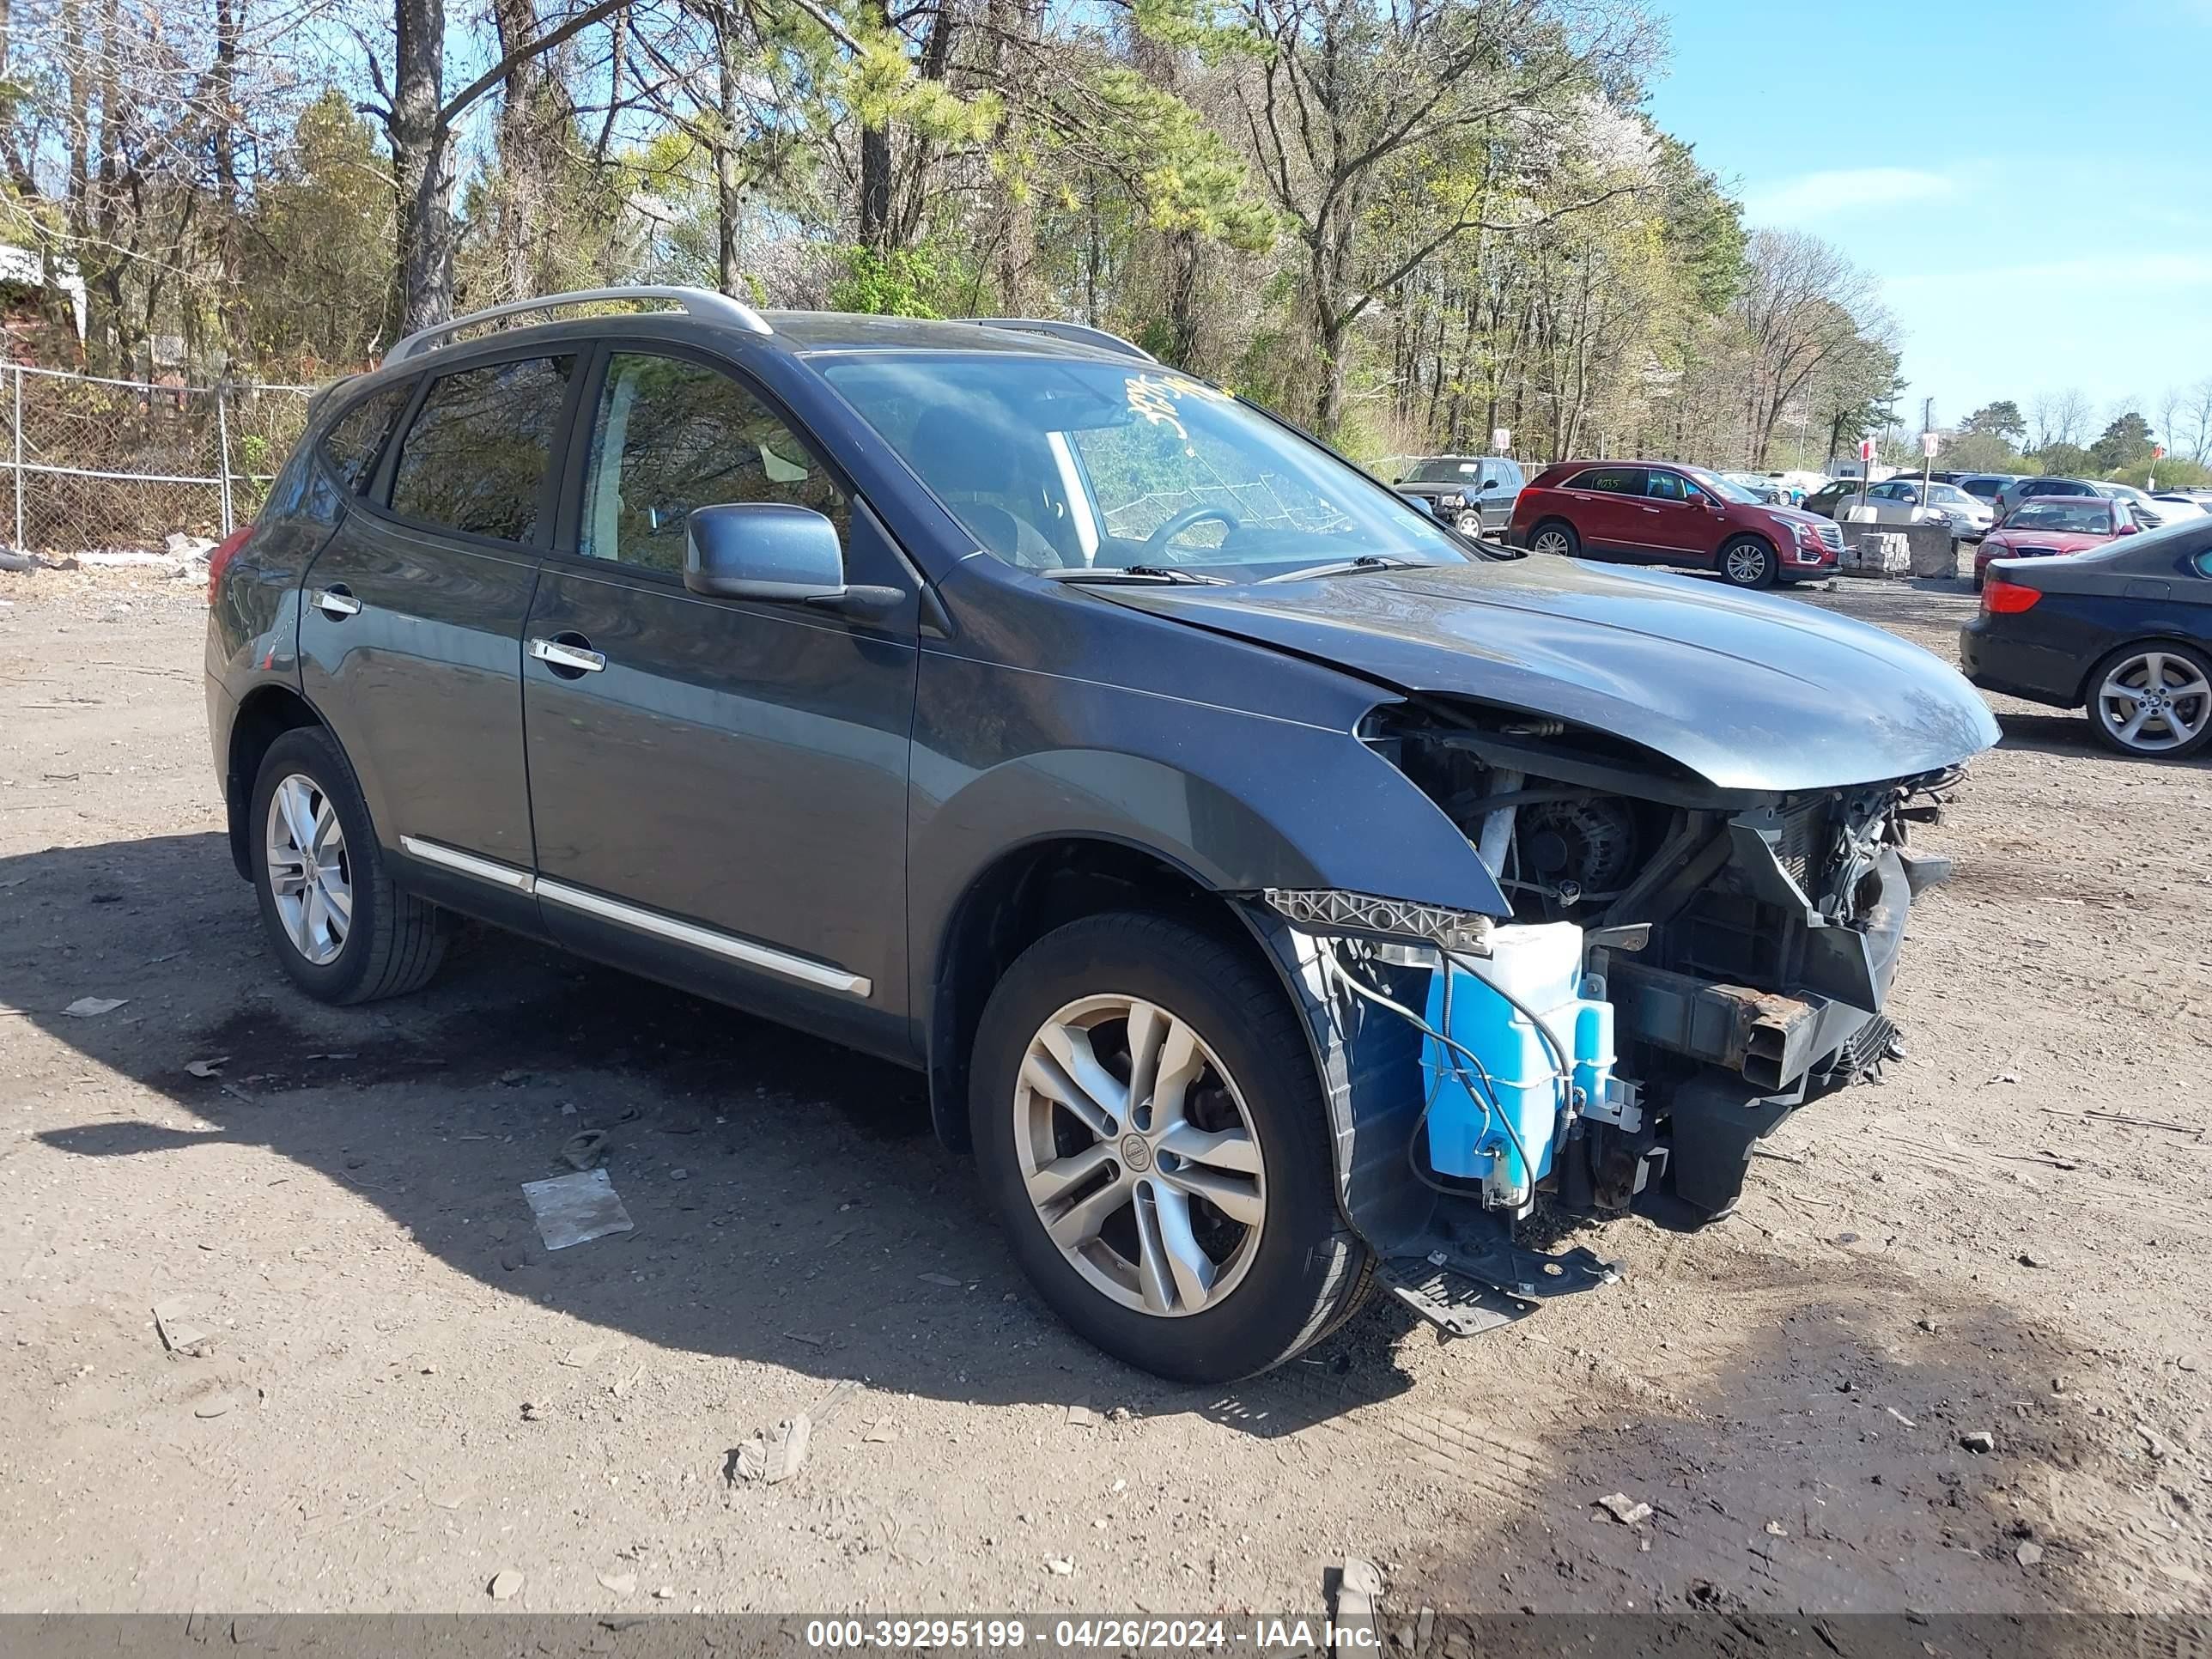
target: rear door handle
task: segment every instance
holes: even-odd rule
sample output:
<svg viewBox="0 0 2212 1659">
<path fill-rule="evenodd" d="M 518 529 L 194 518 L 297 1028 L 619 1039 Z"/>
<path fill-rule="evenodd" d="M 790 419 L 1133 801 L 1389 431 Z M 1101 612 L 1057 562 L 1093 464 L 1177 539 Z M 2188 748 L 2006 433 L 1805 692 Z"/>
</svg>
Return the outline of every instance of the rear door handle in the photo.
<svg viewBox="0 0 2212 1659">
<path fill-rule="evenodd" d="M 530 657 L 545 663 L 556 672 L 572 678 L 583 673 L 602 672 L 606 665 L 605 654 L 589 648 L 588 642 L 580 635 L 568 635 L 548 638 L 532 637 L 526 643 Z"/>
<path fill-rule="evenodd" d="M 362 602 L 356 599 L 343 585 L 338 584 L 313 592 L 311 601 L 317 609 L 333 619 L 342 619 L 358 614 L 362 609 Z"/>
</svg>

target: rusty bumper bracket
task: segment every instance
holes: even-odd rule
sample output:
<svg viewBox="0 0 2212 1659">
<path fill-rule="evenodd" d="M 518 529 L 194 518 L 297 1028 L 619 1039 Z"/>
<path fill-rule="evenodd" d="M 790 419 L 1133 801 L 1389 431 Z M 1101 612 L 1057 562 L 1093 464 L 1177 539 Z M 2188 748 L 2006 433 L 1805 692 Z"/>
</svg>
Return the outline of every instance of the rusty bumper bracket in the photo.
<svg viewBox="0 0 2212 1659">
<path fill-rule="evenodd" d="M 1802 999 L 1696 978 L 1632 961 L 1618 960 L 1609 965 L 1608 987 L 1620 1033 L 1736 1072 L 1764 1091 L 1778 1091 L 1798 1078 L 1820 1056 L 1815 1048 L 1826 999 Z"/>
</svg>

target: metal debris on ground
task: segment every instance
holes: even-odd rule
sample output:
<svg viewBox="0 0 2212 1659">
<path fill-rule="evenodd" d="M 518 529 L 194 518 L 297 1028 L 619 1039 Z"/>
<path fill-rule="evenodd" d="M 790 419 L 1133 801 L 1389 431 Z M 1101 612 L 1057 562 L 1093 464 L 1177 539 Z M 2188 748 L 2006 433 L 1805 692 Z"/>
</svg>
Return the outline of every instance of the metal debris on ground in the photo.
<svg viewBox="0 0 2212 1659">
<path fill-rule="evenodd" d="M 1917 1423 L 1893 1407 L 1886 1407 L 1886 1413 L 1908 1430 L 1917 1428 Z"/>
<path fill-rule="evenodd" d="M 1359 1558 L 1346 1557 L 1336 1572 L 1335 1599 L 1332 1623 L 1340 1639 L 1331 1651 L 1371 1652 L 1376 1645 L 1374 1637 L 1376 1610 L 1382 1591 L 1382 1574 L 1374 1564 Z"/>
<path fill-rule="evenodd" d="M 186 1297 L 173 1297 L 153 1305 L 152 1311 L 159 1336 L 169 1352 L 192 1357 L 204 1357 L 212 1346 L 216 1332 L 198 1322 L 191 1315 Z"/>
<path fill-rule="evenodd" d="M 1632 1500 L 1624 1493 L 1616 1492 L 1603 1497 L 1597 1500 L 1598 1504 L 1621 1523 L 1632 1526 L 1648 1518 L 1653 1512 L 1651 1505 L 1647 1503 Z"/>
<path fill-rule="evenodd" d="M 76 999 L 63 1011 L 65 1015 L 76 1018 L 94 1018 L 106 1014 L 125 1005 L 129 999 L 88 996 Z"/>
<path fill-rule="evenodd" d="M 227 1055 L 204 1059 L 198 1059 L 188 1061 L 185 1068 L 189 1074 L 198 1079 L 212 1079 L 220 1075 L 220 1068 L 230 1057 Z"/>
<path fill-rule="evenodd" d="M 522 1184 L 522 1192 L 532 1212 L 544 1245 L 549 1251 L 564 1249 L 611 1234 L 633 1231 L 635 1225 L 604 1168 Z"/>
<path fill-rule="evenodd" d="M 501 1569 L 489 1582 L 487 1591 L 492 1599 L 501 1601 L 511 1599 L 521 1590 L 524 1580 L 521 1574 L 511 1569 Z"/>
<path fill-rule="evenodd" d="M 583 1171 L 592 1170 L 604 1159 L 608 1150 L 608 1137 L 603 1130 L 584 1130 L 572 1136 L 564 1143 L 558 1153 L 559 1158 L 576 1170 Z"/>
<path fill-rule="evenodd" d="M 797 1474 L 807 1455 L 811 1432 L 811 1418 L 802 1412 L 744 1443 L 732 1454 L 729 1468 L 732 1485 L 739 1481 L 775 1486 Z"/>
</svg>

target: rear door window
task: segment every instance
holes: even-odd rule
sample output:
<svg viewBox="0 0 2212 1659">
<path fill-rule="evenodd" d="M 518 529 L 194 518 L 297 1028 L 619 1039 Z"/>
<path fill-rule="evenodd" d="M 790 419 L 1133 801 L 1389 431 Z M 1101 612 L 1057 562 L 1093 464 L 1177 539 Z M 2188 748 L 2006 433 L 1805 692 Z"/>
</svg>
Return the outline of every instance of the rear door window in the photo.
<svg viewBox="0 0 2212 1659">
<path fill-rule="evenodd" d="M 390 509 L 401 517 L 436 526 L 517 544 L 530 543 L 539 523 L 550 460 L 560 427 L 578 359 L 567 356 L 522 359 L 453 372 L 434 380 L 399 448 Z"/>
<path fill-rule="evenodd" d="M 1562 488 L 1626 495 L 1641 495 L 1644 489 L 1644 469 L 1638 467 L 1600 467 L 1587 469 L 1571 478 Z"/>
<path fill-rule="evenodd" d="M 368 393 L 343 411 L 327 427 L 319 443 L 325 460 L 349 491 L 358 494 L 371 477 L 391 428 L 413 394 L 416 381 L 408 380 Z"/>
</svg>

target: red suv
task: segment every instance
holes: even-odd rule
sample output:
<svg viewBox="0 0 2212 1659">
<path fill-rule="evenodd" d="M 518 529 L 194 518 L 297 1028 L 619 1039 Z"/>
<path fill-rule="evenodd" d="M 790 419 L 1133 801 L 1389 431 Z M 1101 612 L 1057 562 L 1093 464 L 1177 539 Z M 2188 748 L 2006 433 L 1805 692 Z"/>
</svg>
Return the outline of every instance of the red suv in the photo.
<svg viewBox="0 0 2212 1659">
<path fill-rule="evenodd" d="M 1535 552 L 1715 569 L 1733 585 L 1751 588 L 1826 576 L 1837 568 L 1843 546 L 1842 532 L 1833 522 L 1803 510 L 1761 503 L 1747 491 L 1704 469 L 1668 464 L 1578 461 L 1555 464 L 1524 488 L 1516 502 L 1505 539 Z"/>
</svg>

